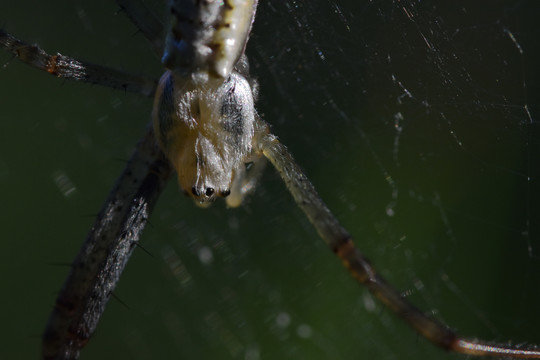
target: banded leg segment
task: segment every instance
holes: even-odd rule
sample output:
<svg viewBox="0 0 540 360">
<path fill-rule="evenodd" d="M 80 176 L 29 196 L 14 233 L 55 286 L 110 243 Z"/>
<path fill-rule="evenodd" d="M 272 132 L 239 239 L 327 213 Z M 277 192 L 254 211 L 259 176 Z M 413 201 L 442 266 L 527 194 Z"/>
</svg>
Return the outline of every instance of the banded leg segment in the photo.
<svg viewBox="0 0 540 360">
<path fill-rule="evenodd" d="M 0 48 L 3 48 L 10 52 L 20 61 L 38 69 L 46 71 L 52 75 L 62 78 L 100 85 L 129 92 L 136 93 L 149 97 L 154 95 L 158 83 L 155 79 L 129 74 L 122 71 L 81 61 L 58 53 L 55 55 L 50 55 L 37 45 L 30 45 L 18 39 L 3 30 L 0 30 Z"/>
<path fill-rule="evenodd" d="M 507 346 L 493 346 L 484 342 L 464 340 L 445 325 L 425 314 L 401 296 L 400 292 L 390 285 L 380 276 L 376 272 L 369 262 L 354 245 L 349 234 L 340 224 L 321 199 L 313 186 L 296 163 L 284 145 L 280 143 L 274 135 L 267 133 L 260 137 L 259 149 L 269 160 L 278 171 L 297 204 L 304 212 L 319 234 L 332 250 L 341 260 L 343 264 L 359 284 L 363 285 L 386 306 L 400 317 L 419 333 L 434 344 L 447 350 L 470 355 L 515 358 L 523 358 L 540 359 L 540 351 L 532 349 L 523 349 Z"/>
</svg>

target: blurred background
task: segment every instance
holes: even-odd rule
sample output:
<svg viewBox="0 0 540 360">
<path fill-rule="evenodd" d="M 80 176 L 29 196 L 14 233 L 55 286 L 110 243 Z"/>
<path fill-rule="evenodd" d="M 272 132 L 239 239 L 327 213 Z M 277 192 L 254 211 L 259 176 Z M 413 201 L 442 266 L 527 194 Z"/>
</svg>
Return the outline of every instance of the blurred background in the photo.
<svg viewBox="0 0 540 360">
<path fill-rule="evenodd" d="M 248 49 L 252 73 L 260 83 L 258 111 L 292 152 L 331 209 L 379 271 L 415 304 L 463 335 L 501 343 L 540 343 L 540 204 L 539 80 L 538 1 L 457 1 L 269 0 L 261 1 Z M 299 211 L 270 165 L 254 195 L 239 209 L 227 210 L 221 201 L 209 209 L 198 209 L 171 183 L 159 201 L 141 243 L 146 251 L 135 250 L 115 294 L 125 305 L 112 298 L 93 338 L 82 352 L 81 359 L 461 359 L 465 357 L 443 352 L 417 335 L 352 280 Z M 0 90 L 0 183 L 2 203 L 2 249 L 0 259 L 3 310 L 0 314 L 0 359 L 34 359 L 39 357 L 41 334 L 57 294 L 95 216 L 150 118 L 152 100 L 114 90 L 57 79 L 19 63 L 5 52 L 0 52 Z M 112 1 L 61 0 L 51 4 L 24 0 L 0 5 L 0 25 L 24 41 L 41 45 L 44 49 L 131 72 L 160 77 L 162 67 L 146 41 Z M 162 1 L 146 2 L 159 14 L 165 13 Z"/>
</svg>

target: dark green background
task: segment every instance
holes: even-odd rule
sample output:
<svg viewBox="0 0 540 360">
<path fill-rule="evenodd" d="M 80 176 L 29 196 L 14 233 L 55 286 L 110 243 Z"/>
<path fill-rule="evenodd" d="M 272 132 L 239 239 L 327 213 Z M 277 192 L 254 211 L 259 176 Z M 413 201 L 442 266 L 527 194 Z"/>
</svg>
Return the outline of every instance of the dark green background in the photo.
<svg viewBox="0 0 540 360">
<path fill-rule="evenodd" d="M 327 203 L 381 273 L 425 310 L 465 335 L 487 340 L 540 343 L 540 210 L 540 155 L 538 115 L 538 9 L 534 1 L 290 1 L 262 1 L 248 50 L 253 73 L 260 81 L 259 111 L 298 160 Z M 300 213 L 270 166 L 256 192 L 241 209 L 227 210 L 221 202 L 206 211 L 195 207 L 172 182 L 162 197 L 141 243 L 148 253 L 136 250 L 115 293 L 129 308 L 112 299 L 92 340 L 84 350 L 82 359 L 258 359 L 326 359 L 459 359 L 463 356 L 447 354 L 423 340 L 379 304 L 370 308 L 370 295 L 353 282 Z M 68 268 L 98 211 L 150 117 L 151 100 L 100 87 L 63 81 L 18 63 L 2 53 L 0 79 L 0 182 L 2 205 L 0 359 L 38 358 L 41 333 Z M 85 60 L 159 77 L 161 65 L 135 28 L 111 1 L 64 1 L 48 4 L 31 0 L 0 3 L 0 24 L 25 41 L 39 43 L 50 52 L 59 51 Z M 77 192 L 65 197 L 54 182 L 59 174 L 68 175 Z M 203 266 L 198 257 L 201 248 L 213 249 L 213 263 Z M 310 338 L 299 337 L 296 330 L 306 324 L 312 329 Z M 280 328 L 275 319 L 286 312 L 290 325 Z"/>
</svg>

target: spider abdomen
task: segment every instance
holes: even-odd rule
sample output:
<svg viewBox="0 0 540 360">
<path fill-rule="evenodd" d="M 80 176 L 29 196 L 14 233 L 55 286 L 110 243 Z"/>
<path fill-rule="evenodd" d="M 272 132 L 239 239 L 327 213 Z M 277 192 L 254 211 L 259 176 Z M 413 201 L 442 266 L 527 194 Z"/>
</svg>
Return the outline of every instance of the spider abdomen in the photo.
<svg viewBox="0 0 540 360">
<path fill-rule="evenodd" d="M 224 79 L 230 74 L 234 66 L 244 51 L 254 18 L 258 0 L 229 0 L 223 1 L 207 0 L 203 1 L 195 0 L 171 0 L 168 5 L 172 18 L 170 31 L 167 36 L 162 62 L 166 68 L 176 71 L 183 76 L 199 72 L 207 72 L 216 77 Z"/>
</svg>

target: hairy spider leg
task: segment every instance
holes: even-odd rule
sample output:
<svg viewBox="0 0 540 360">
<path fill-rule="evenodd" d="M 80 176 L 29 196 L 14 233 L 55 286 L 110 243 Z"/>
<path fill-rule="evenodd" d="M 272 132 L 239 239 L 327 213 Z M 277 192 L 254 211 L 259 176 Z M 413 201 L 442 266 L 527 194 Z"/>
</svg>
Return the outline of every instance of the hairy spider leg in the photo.
<svg viewBox="0 0 540 360">
<path fill-rule="evenodd" d="M 100 85 L 129 92 L 140 94 L 147 97 L 153 97 L 158 82 L 154 79 L 142 76 L 134 75 L 115 69 L 78 60 L 74 58 L 57 53 L 56 55 L 50 55 L 37 45 L 30 45 L 16 38 L 12 35 L 0 29 L 0 48 L 3 48 L 12 53 L 16 59 L 33 67 L 47 72 L 56 77 Z"/>
<path fill-rule="evenodd" d="M 71 267 L 70 273 L 57 297 L 55 305 L 50 315 L 43 337 L 42 355 L 44 359 L 78 359 L 80 350 L 84 347 L 95 330 L 101 316 L 127 262 L 138 242 L 153 208 L 169 179 L 172 169 L 155 142 L 152 126 L 148 126 L 146 133 L 136 147 L 132 156 L 100 211 L 85 241 Z"/>
<path fill-rule="evenodd" d="M 265 155 L 278 171 L 297 204 L 306 215 L 321 237 L 329 247 L 341 260 L 344 266 L 358 283 L 364 286 L 385 305 L 413 328 L 421 335 L 436 345 L 450 351 L 470 355 L 515 358 L 540 358 L 540 351 L 533 349 L 522 349 L 510 346 L 498 346 L 479 341 L 474 341 L 463 339 L 445 325 L 428 316 L 409 302 L 393 287 L 378 275 L 367 259 L 355 246 L 350 235 L 340 224 L 322 200 L 309 180 L 296 163 L 284 145 L 273 135 L 269 133 L 264 136 L 259 136 L 260 143 L 257 149 Z"/>
<path fill-rule="evenodd" d="M 57 297 L 55 305 L 49 317 L 43 336 L 42 355 L 43 359 L 77 359 L 82 348 L 86 344 L 93 333 L 124 268 L 139 240 L 153 207 L 173 171 L 157 145 L 151 124 L 149 124 L 146 134 L 137 145 L 132 156 L 96 218 L 95 222 L 71 267 L 70 273 Z M 0 28 L 0 47 L 12 53 L 16 59 L 37 69 L 46 71 L 56 77 L 90 83 L 131 92 L 150 97 L 154 95 L 157 84 L 156 80 L 85 62 L 60 54 L 50 55 L 37 45 L 27 44 Z M 141 4 L 133 0 L 125 11 L 134 22 L 143 13 Z M 148 39 L 149 33 L 143 32 Z M 137 26 L 144 22 L 140 21 Z"/>
<path fill-rule="evenodd" d="M 236 170 L 231 187 L 231 192 L 229 196 L 225 198 L 226 203 L 228 207 L 237 207 L 241 205 L 245 198 L 255 190 L 257 184 L 261 177 L 266 166 L 267 162 L 265 157 L 256 154 L 245 160 L 246 166 L 241 166 Z"/>
</svg>

